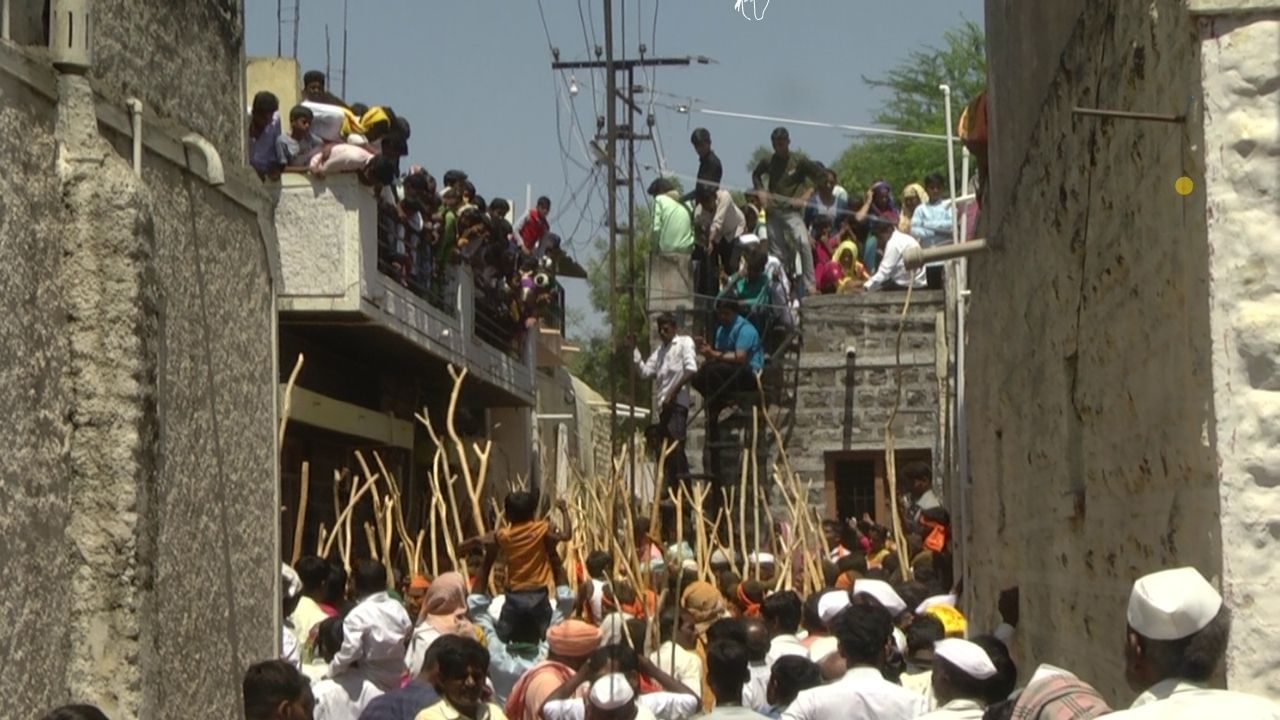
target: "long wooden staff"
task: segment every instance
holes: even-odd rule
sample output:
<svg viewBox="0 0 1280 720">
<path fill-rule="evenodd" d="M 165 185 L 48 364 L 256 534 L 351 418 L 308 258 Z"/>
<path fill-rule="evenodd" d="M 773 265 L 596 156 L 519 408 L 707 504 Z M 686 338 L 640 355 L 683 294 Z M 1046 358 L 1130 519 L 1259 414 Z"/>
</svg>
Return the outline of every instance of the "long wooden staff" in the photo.
<svg viewBox="0 0 1280 720">
<path fill-rule="evenodd" d="M 330 547 L 338 536 L 336 527 L 346 527 L 349 541 L 351 514 L 356 504 L 377 480 L 376 476 L 368 479 L 357 491 L 355 481 L 352 485 L 350 500 L 339 514 L 337 520 L 334 533 L 329 537 L 321 555 L 326 557 Z"/>
<path fill-rule="evenodd" d="M 745 461 L 750 463 L 752 487 L 753 537 L 753 541 L 756 547 L 754 577 L 759 578 L 760 574 L 760 557 L 763 546 L 761 541 L 760 524 L 759 470 L 757 458 L 759 419 L 759 408 L 752 406 L 752 422 L 751 453 L 749 458 Z"/>
<path fill-rule="evenodd" d="M 296 565 L 301 557 L 303 536 L 308 502 L 309 484 L 309 461 L 302 461 L 300 490 L 297 516 L 296 514 L 291 559 L 290 565 Z"/>
</svg>

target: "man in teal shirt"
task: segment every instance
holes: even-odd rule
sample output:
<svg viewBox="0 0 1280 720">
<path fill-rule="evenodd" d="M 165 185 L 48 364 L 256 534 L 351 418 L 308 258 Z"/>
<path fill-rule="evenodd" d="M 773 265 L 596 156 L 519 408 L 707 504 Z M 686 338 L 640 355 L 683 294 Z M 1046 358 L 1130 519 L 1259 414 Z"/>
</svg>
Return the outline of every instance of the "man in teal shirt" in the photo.
<svg viewBox="0 0 1280 720">
<path fill-rule="evenodd" d="M 691 254 L 695 245 L 693 228 L 692 211 L 680 198 L 671 182 L 664 178 L 657 178 L 648 188 L 649 194 L 655 198 L 653 209 L 653 235 L 657 243 L 657 252 Z"/>
<path fill-rule="evenodd" d="M 760 336 L 754 325 L 739 313 L 739 302 L 736 296 L 730 294 L 717 299 L 715 309 L 718 324 L 713 344 L 708 344 L 704 338 L 697 339 L 697 351 L 707 359 L 692 380 L 693 388 L 703 395 L 712 419 L 718 410 L 726 405 L 728 393 L 752 390 L 756 388 L 755 375 L 763 369 L 764 355 Z"/>
</svg>

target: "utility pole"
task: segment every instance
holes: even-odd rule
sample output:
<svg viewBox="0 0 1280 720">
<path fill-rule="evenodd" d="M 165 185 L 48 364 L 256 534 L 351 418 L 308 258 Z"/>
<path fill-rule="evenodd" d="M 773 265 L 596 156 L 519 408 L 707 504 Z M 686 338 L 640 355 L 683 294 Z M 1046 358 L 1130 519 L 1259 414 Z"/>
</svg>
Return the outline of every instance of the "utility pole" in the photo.
<svg viewBox="0 0 1280 720">
<path fill-rule="evenodd" d="M 609 237 L 609 288 L 612 305 L 610 336 L 614 349 L 620 345 L 619 326 L 612 320 L 617 316 L 616 303 L 619 296 L 617 242 L 619 233 L 627 235 L 627 267 L 630 273 L 627 292 L 634 308 L 636 273 L 634 211 L 635 156 L 634 141 L 652 139 L 652 134 L 637 134 L 632 117 L 643 114 L 632 98 L 635 92 L 634 71 L 638 67 L 688 66 L 693 61 L 692 57 L 644 58 L 619 60 L 614 56 L 612 0 L 604 0 L 605 53 L 603 61 L 556 61 L 551 64 L 553 70 L 604 70 L 606 75 L 606 114 L 604 124 L 604 135 L 596 138 L 604 140 L 609 185 L 607 218 Z M 610 439 L 611 449 L 618 447 L 617 399 L 615 370 L 611 364 L 609 369 Z M 625 185 L 628 189 L 628 222 L 626 228 L 619 228 L 617 188 Z M 626 174 L 619 175 L 618 140 L 625 140 L 627 144 Z M 630 436 L 631 483 L 635 482 L 634 432 Z M 618 100 L 628 105 L 627 121 L 618 125 Z M 632 373 L 629 400 L 633 419 L 636 402 L 635 379 Z M 627 72 L 626 93 L 619 90 L 617 74 L 620 70 Z M 698 62 L 705 63 L 707 59 L 699 56 Z"/>
</svg>

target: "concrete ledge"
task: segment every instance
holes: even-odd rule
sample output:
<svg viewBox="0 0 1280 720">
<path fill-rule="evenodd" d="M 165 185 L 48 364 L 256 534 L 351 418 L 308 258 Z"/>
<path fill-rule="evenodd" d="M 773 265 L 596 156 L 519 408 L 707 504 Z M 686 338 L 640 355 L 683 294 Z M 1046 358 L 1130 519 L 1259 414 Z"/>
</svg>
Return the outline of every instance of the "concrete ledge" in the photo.
<svg viewBox="0 0 1280 720">
<path fill-rule="evenodd" d="M 1222 15 L 1245 14 L 1272 11 L 1280 11 L 1280 0 L 1187 0 L 1187 8 L 1189 13 L 1193 15 Z"/>
</svg>

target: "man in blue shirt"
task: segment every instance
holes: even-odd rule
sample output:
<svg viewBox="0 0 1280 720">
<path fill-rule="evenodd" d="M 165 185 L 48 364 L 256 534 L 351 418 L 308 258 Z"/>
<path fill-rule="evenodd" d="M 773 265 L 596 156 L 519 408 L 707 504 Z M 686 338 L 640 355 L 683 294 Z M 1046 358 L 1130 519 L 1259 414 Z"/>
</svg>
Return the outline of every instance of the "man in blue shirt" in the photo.
<svg viewBox="0 0 1280 720">
<path fill-rule="evenodd" d="M 709 344 L 702 338 L 697 339 L 697 351 L 707 359 L 692 381 L 694 389 L 702 394 L 712 418 L 719 409 L 725 406 L 728 393 L 756 389 L 755 376 L 763 367 L 764 355 L 760 336 L 754 325 L 740 314 L 738 297 L 731 292 L 716 300 L 715 310 L 718 324 L 713 344 Z"/>
<path fill-rule="evenodd" d="M 920 243 L 921 247 L 925 249 L 939 245 L 954 242 L 953 229 L 953 209 L 949 199 L 944 199 L 944 179 L 940 174 L 934 173 L 925 178 L 924 185 L 929 201 L 916 207 L 911 218 L 910 232 Z M 939 262 L 927 265 L 927 286 L 931 289 L 941 289 L 943 285 L 944 271 L 944 263 Z"/>
</svg>

